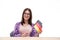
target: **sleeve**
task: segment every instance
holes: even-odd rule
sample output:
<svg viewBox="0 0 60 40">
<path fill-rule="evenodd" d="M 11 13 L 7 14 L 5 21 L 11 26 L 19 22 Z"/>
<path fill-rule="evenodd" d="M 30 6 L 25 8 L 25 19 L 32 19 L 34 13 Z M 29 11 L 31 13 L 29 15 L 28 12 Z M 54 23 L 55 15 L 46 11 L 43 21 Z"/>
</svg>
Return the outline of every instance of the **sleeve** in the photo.
<svg viewBox="0 0 60 40">
<path fill-rule="evenodd" d="M 10 37 L 20 37 L 21 35 L 18 30 L 18 24 L 20 23 L 16 23 L 15 26 L 14 32 L 13 30 L 10 34 Z"/>
<path fill-rule="evenodd" d="M 33 37 L 39 37 L 39 33 L 35 30 L 34 25 L 33 23 L 31 35 Z"/>
<path fill-rule="evenodd" d="M 34 33 L 33 37 L 39 37 L 39 33 L 36 31 L 34 27 L 33 28 L 32 32 Z"/>
</svg>

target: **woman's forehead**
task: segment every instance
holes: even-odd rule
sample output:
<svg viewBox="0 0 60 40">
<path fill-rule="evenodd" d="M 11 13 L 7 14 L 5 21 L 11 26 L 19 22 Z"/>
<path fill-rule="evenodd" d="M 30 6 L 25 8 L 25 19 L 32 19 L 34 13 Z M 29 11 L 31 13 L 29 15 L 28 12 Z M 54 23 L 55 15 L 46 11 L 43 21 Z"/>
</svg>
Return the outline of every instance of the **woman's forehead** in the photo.
<svg viewBox="0 0 60 40">
<path fill-rule="evenodd" d="M 25 13 L 30 13 L 29 10 L 26 10 Z"/>
</svg>

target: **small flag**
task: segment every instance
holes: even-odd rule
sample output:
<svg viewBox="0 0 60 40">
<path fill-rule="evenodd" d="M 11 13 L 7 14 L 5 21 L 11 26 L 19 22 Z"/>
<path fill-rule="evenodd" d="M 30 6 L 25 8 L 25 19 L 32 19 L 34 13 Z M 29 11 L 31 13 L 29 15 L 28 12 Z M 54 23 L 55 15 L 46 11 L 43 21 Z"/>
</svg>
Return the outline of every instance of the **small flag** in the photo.
<svg viewBox="0 0 60 40">
<path fill-rule="evenodd" d="M 40 33 L 42 32 L 42 24 L 39 20 L 35 23 L 34 27 L 37 32 Z"/>
</svg>

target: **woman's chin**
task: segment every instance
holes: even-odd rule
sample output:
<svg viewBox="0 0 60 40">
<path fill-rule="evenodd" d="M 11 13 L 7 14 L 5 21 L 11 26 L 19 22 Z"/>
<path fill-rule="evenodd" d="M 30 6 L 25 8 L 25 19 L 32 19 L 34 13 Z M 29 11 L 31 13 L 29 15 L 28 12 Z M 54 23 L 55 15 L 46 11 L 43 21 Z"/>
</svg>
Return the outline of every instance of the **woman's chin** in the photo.
<svg viewBox="0 0 60 40">
<path fill-rule="evenodd" d="M 28 19 L 26 18 L 23 20 L 28 21 Z"/>
</svg>

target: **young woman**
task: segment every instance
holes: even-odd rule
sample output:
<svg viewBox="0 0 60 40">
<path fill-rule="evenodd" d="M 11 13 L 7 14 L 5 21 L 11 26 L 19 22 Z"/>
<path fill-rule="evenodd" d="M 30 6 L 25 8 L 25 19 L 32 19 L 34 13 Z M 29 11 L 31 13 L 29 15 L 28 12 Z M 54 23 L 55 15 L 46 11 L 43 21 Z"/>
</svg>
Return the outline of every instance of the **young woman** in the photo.
<svg viewBox="0 0 60 40">
<path fill-rule="evenodd" d="M 37 33 L 33 26 L 35 25 L 33 24 L 32 23 L 32 13 L 31 9 L 27 8 L 25 9 L 24 10 L 22 15 L 22 19 L 21 22 L 18 22 L 16 23 L 14 31 L 13 30 L 10 34 L 11 37 L 39 37 L 39 33 Z"/>
</svg>

